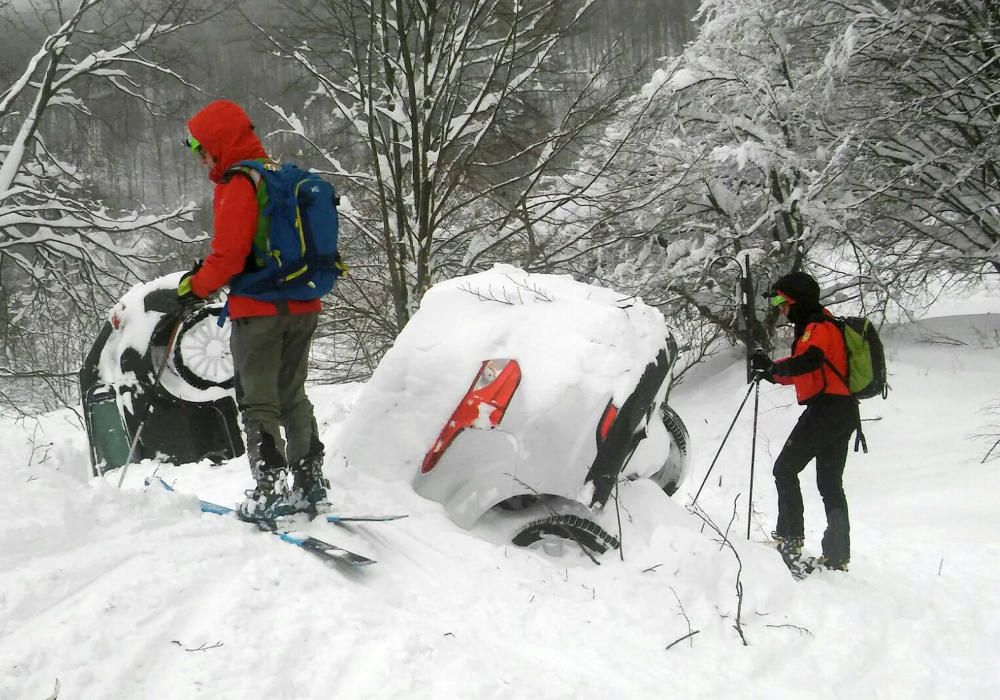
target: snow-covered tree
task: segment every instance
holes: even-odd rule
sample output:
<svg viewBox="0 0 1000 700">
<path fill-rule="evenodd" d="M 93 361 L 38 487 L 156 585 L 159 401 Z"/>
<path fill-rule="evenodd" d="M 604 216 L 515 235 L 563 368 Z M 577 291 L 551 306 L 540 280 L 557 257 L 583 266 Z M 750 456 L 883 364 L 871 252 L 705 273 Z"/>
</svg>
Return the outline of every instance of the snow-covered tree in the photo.
<svg viewBox="0 0 1000 700">
<path fill-rule="evenodd" d="M 698 315 L 732 332 L 736 310 L 731 259 L 749 253 L 759 282 L 800 266 L 818 275 L 833 300 L 865 298 L 881 304 L 905 296 L 917 281 L 943 268 L 960 273 L 981 271 L 985 263 L 996 264 L 998 207 L 998 104 L 997 5 L 981 0 L 954 2 L 832 3 L 821 0 L 705 0 L 699 14 L 700 32 L 680 56 L 665 62 L 634 99 L 615 130 L 634 129 L 624 148 L 613 139 L 601 148 L 619 150 L 614 165 L 601 185 L 603 234 L 571 242 L 586 273 L 633 291 L 678 319 Z"/>
<path fill-rule="evenodd" d="M 190 214 L 190 204 L 162 212 L 114 211 L 100 201 L 86 163 L 70 162 L 48 144 L 56 114 L 67 112 L 84 121 L 91 117 L 87 99 L 103 91 L 117 91 L 142 102 L 152 111 L 156 107 L 144 94 L 143 81 L 179 76 L 162 64 L 154 49 L 156 41 L 193 23 L 197 8 L 190 2 L 155 2 L 137 8 L 130 3 L 90 0 L 71 3 L 54 0 L 33 5 L 33 25 L 22 24 L 15 6 L 6 6 L 5 27 L 24 27 L 23 41 L 39 23 L 44 28 L 41 40 L 20 65 L 3 65 L 1 74 L 12 77 L 0 90 L 0 346 L 6 358 L 0 365 L 3 374 L 18 374 L 14 367 L 32 367 L 36 373 L 54 365 L 75 368 L 72 359 L 60 364 L 61 353 L 48 352 L 43 337 L 55 327 L 79 331 L 87 318 L 98 318 L 141 263 L 152 260 L 150 238 L 157 236 L 188 240 L 175 224 Z"/>
<path fill-rule="evenodd" d="M 978 274 L 986 265 L 1000 273 L 1000 19 L 1000 6 L 993 0 L 905 0 L 900 2 L 848 5 L 849 21 L 839 37 L 838 61 L 843 89 L 838 90 L 838 103 L 854 119 L 860 161 L 851 173 L 860 203 L 871 215 L 868 243 L 885 254 L 888 265 L 919 275 L 941 270 Z"/>
<path fill-rule="evenodd" d="M 662 307 L 669 317 L 701 316 L 732 332 L 735 328 L 735 273 L 731 263 L 712 265 L 713 261 L 751 255 L 759 280 L 802 266 L 816 244 L 851 231 L 857 222 L 848 191 L 837 181 L 845 162 L 842 136 L 826 128 L 835 106 L 828 96 L 824 59 L 835 34 L 830 28 L 845 22 L 845 13 L 834 4 L 818 0 L 707 0 L 698 15 L 700 32 L 680 56 L 666 62 L 633 99 L 603 150 L 618 150 L 603 185 L 602 208 L 607 230 L 598 241 L 593 235 L 576 248 L 590 248 L 591 273 Z M 617 141 L 622 130 L 628 132 L 624 147 Z"/>
<path fill-rule="evenodd" d="M 298 63 L 314 94 L 297 116 L 276 106 L 290 131 L 311 142 L 344 193 L 343 218 L 351 224 L 344 246 L 364 245 L 347 263 L 355 263 L 343 303 L 354 306 L 338 316 L 344 326 L 353 318 L 382 333 L 385 344 L 392 341 L 432 282 L 481 266 L 500 255 L 521 265 L 532 256 L 531 224 L 538 217 L 532 197 L 546 176 L 560 174 L 576 158 L 580 136 L 606 115 L 623 87 L 604 82 L 601 68 L 584 76 L 565 66 L 559 43 L 575 29 L 594 0 L 524 0 L 514 3 L 498 0 L 375 2 L 371 0 L 333 1 L 288 5 L 282 28 L 260 27 L 277 51 Z M 581 189 L 590 183 L 582 181 L 566 187 Z"/>
</svg>

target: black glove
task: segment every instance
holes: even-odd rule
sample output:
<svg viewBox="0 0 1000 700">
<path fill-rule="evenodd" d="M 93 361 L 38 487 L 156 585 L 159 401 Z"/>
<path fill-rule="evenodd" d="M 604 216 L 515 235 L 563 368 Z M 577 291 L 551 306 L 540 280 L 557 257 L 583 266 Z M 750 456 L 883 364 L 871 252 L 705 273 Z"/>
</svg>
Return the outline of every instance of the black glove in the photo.
<svg viewBox="0 0 1000 700">
<path fill-rule="evenodd" d="M 762 349 L 758 349 L 750 356 L 750 366 L 754 380 L 764 380 L 773 383 L 773 362 Z"/>
<path fill-rule="evenodd" d="M 196 274 L 203 264 L 203 260 L 197 260 L 190 270 L 183 275 L 178 283 L 177 292 L 178 301 L 182 308 L 188 309 L 201 303 L 205 300 L 195 294 L 191 284 L 191 278 Z"/>
<path fill-rule="evenodd" d="M 753 371 L 770 372 L 773 366 L 773 362 L 767 354 L 761 349 L 756 349 L 750 357 L 750 366 Z"/>
</svg>

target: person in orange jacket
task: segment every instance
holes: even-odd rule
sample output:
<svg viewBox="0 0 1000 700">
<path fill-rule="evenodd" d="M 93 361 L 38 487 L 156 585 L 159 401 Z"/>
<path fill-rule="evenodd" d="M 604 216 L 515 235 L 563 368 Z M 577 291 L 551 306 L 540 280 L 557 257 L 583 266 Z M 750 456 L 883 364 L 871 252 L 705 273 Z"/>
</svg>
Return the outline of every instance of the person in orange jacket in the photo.
<svg viewBox="0 0 1000 700">
<path fill-rule="evenodd" d="M 851 435 L 860 425 L 858 403 L 841 377 L 847 376 L 847 355 L 842 333 L 832 321 L 832 315 L 819 303 L 820 289 L 815 279 L 803 272 L 793 272 L 779 278 L 772 286 L 771 303 L 795 326 L 791 356 L 772 361 L 762 350 L 751 356 L 751 366 L 760 378 L 776 383 L 794 386 L 798 403 L 806 407 L 775 461 L 773 472 L 778 496 L 777 523 L 773 534 L 786 561 L 791 566 L 799 564 L 804 537 L 804 509 L 798 476 L 812 459 L 816 461 L 817 486 L 824 504 L 827 526 L 822 539 L 823 556 L 815 563 L 833 569 L 846 570 L 850 559 L 850 530 L 847 501 L 843 486 L 843 477 Z"/>
<path fill-rule="evenodd" d="M 312 407 L 305 391 L 309 350 L 321 307 L 320 299 L 271 302 L 233 294 L 228 297 L 228 315 L 232 322 L 231 349 L 234 362 L 237 399 L 243 419 L 249 463 L 256 485 L 236 511 L 244 520 L 266 520 L 300 510 L 314 512 L 326 503 L 328 483 L 322 472 L 324 453 Z M 255 237 L 267 235 L 266 221 L 259 213 L 258 193 L 265 186 L 253 169 L 233 167 L 242 160 L 269 160 L 248 116 L 237 104 L 221 99 L 208 104 L 188 121 L 187 146 L 201 158 L 214 185 L 214 231 L 209 256 L 182 277 L 177 290 L 182 305 L 209 297 L 239 275 L 259 269 L 252 250 Z M 292 473 L 292 490 L 287 489 L 289 466 Z"/>
</svg>

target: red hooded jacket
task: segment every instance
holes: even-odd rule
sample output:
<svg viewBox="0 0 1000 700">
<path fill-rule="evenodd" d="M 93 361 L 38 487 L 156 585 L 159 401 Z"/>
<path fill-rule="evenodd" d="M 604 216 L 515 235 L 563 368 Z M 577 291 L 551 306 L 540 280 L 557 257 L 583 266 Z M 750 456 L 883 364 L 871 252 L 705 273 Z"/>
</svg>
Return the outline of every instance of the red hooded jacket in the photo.
<svg viewBox="0 0 1000 700">
<path fill-rule="evenodd" d="M 255 190 L 250 178 L 226 176 L 226 171 L 239 161 L 267 158 L 267 154 L 255 133 L 250 119 L 238 105 L 226 100 L 218 100 L 209 104 L 188 121 L 189 132 L 216 162 L 208 176 L 216 184 L 213 203 L 214 229 L 210 253 L 201 268 L 190 280 L 194 294 L 203 298 L 211 295 L 244 270 L 251 252 L 258 221 L 258 204 Z M 230 317 L 236 319 L 245 317 L 278 315 L 279 309 L 275 304 L 232 294 L 228 300 Z M 322 307 L 319 299 L 304 301 L 288 301 L 288 312 L 294 314 L 318 312 Z"/>
<path fill-rule="evenodd" d="M 806 325 L 801 335 L 794 339 L 791 356 L 774 360 L 772 371 L 773 380 L 780 384 L 791 384 L 795 385 L 797 402 L 802 405 L 819 394 L 850 396 L 850 391 L 842 378 L 847 376 L 847 358 L 845 344 L 840 330 L 831 322 L 817 318 Z M 820 318 L 832 318 L 828 311 L 824 309 Z"/>
</svg>

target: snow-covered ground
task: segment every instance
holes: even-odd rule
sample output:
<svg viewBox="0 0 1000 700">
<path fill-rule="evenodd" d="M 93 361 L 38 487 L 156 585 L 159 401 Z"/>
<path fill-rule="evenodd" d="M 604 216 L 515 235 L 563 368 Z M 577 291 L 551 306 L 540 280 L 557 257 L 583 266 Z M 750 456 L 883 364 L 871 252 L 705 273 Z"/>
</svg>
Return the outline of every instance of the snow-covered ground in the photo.
<svg viewBox="0 0 1000 700">
<path fill-rule="evenodd" d="M 788 388 L 761 387 L 750 542 L 746 540 L 753 401 L 748 401 L 697 504 L 728 535 L 735 553 L 688 506 L 746 390 L 741 356 L 735 352 L 704 365 L 670 397 L 691 432 L 693 469 L 672 500 L 645 480 L 622 484 L 620 498 L 624 560 L 607 555 L 597 567 L 572 550 L 558 558 L 489 541 L 454 525 L 440 505 L 416 496 L 407 480 L 384 480 L 328 459 L 327 470 L 339 512 L 409 513 L 407 520 L 342 527 L 316 523 L 308 531 L 371 556 L 379 563 L 359 570 L 341 570 L 232 519 L 201 514 L 189 493 L 231 504 L 251 485 L 245 459 L 221 466 L 160 467 L 158 473 L 183 493 L 145 492 L 140 485 L 154 464 L 134 465 L 121 492 L 114 473 L 105 481 L 90 479 L 85 435 L 69 410 L 28 422 L 0 422 L 0 678 L 0 700 L 13 700 L 59 698 L 318 698 L 1000 698 L 996 651 L 1000 646 L 1000 458 L 979 464 L 1000 433 L 1000 415 L 983 410 L 1000 396 L 1000 314 L 936 318 L 900 327 L 886 337 L 893 390 L 888 401 L 868 400 L 862 407 L 870 455 L 851 454 L 845 479 L 852 517 L 853 554 L 850 573 L 822 572 L 796 583 L 765 541 L 776 509 L 769 468 L 799 411 Z M 326 444 L 333 446 L 362 386 L 312 386 Z M 810 466 L 803 475 L 808 549 L 817 554 L 824 519 Z M 374 426 L 371 440 L 392 439 L 386 426 Z"/>
</svg>

